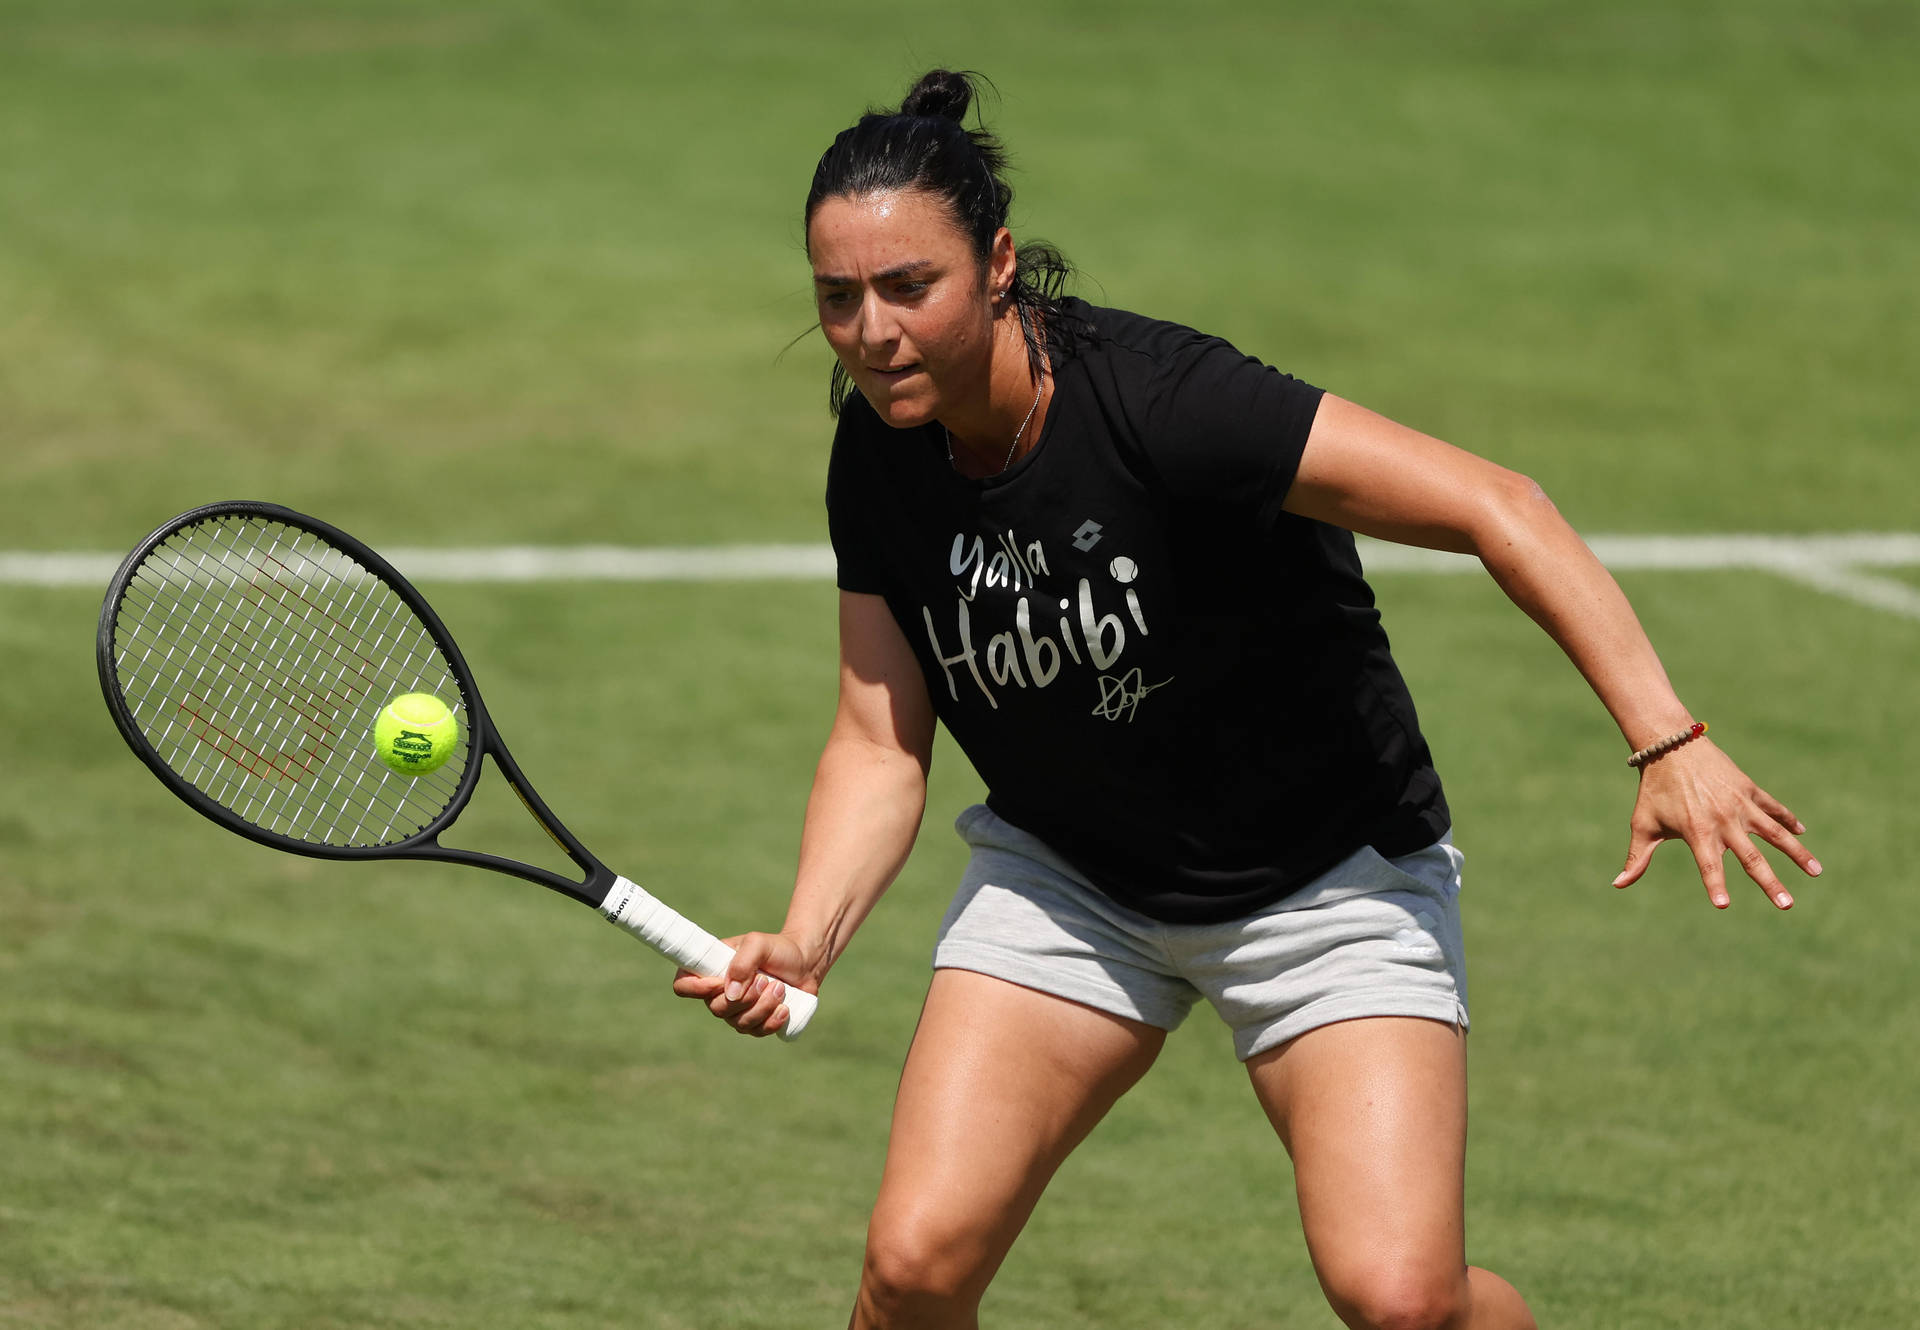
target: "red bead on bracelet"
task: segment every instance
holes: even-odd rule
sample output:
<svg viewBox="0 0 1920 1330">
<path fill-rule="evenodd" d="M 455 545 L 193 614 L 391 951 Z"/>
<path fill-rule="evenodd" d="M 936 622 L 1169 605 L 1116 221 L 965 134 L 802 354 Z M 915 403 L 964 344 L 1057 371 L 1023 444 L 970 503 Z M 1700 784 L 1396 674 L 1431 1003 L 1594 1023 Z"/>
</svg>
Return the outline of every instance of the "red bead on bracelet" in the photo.
<svg viewBox="0 0 1920 1330">
<path fill-rule="evenodd" d="M 1696 722 L 1689 727 L 1632 754 L 1626 761 L 1631 768 L 1640 769 L 1669 752 L 1705 734 L 1709 728 L 1705 722 Z"/>
</svg>

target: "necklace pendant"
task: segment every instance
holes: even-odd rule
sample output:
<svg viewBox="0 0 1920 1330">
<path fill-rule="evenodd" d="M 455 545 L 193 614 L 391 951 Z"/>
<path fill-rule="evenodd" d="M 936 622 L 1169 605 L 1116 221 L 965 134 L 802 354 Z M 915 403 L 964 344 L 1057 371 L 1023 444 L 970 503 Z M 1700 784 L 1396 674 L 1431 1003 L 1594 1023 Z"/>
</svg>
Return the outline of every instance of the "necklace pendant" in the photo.
<svg viewBox="0 0 1920 1330">
<path fill-rule="evenodd" d="M 1009 468 L 1020 443 L 1037 410 L 1044 392 L 1045 382 L 1044 376 L 1027 413 L 1011 442 L 1000 467 L 994 474 L 1002 474 Z M 948 462 L 953 469 L 958 470 L 958 463 L 953 450 L 951 434 L 943 422 L 942 427 Z"/>
</svg>

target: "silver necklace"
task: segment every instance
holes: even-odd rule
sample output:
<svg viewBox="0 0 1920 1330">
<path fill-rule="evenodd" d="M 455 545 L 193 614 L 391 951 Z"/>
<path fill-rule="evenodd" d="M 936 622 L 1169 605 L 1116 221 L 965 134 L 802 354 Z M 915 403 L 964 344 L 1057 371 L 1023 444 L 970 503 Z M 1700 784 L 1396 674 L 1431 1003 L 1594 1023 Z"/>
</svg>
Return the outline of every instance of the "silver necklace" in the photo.
<svg viewBox="0 0 1920 1330">
<path fill-rule="evenodd" d="M 1003 473 L 1010 465 L 1021 438 L 1036 412 L 1043 393 L 1045 380 L 1043 376 L 1033 401 L 1026 416 L 1010 444 L 1008 452 L 998 472 Z M 949 464 L 954 467 L 955 461 L 950 432 L 943 423 L 943 432 Z"/>
</svg>

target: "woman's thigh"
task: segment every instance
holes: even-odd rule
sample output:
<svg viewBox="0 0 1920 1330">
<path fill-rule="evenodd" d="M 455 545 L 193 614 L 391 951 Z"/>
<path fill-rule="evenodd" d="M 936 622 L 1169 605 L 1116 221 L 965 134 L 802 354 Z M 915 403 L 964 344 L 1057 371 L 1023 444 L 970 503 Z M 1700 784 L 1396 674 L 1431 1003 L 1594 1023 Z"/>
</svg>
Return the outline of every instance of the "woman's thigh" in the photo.
<svg viewBox="0 0 1920 1330">
<path fill-rule="evenodd" d="M 1323 1025 L 1247 1062 L 1249 1073 L 1264 1108 L 1293 1158 L 1301 1217 L 1314 1266 L 1336 1307 L 1344 1301 L 1412 1291 L 1408 1285 L 1425 1286 L 1435 1294 L 1465 1278 L 1463 1197 L 1466 1108 L 1465 1033 L 1452 1023 L 1415 1018 L 1379 1017 Z"/>
<path fill-rule="evenodd" d="M 978 1298 L 1061 1162 L 1149 1067 L 1166 1039 L 1159 1029 L 969 970 L 936 970 L 899 1086 L 883 1177 L 869 1238 L 869 1271 L 896 1283 L 914 1279 Z"/>
</svg>

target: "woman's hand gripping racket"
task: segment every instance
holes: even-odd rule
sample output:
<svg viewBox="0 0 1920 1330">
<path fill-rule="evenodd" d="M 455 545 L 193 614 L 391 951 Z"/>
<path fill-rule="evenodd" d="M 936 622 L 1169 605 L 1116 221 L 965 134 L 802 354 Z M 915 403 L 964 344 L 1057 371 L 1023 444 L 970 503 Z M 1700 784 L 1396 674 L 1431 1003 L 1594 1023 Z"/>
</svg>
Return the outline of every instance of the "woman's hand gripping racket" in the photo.
<svg viewBox="0 0 1920 1330">
<path fill-rule="evenodd" d="M 730 948 L 592 856 L 540 800 L 491 724 L 469 669 L 442 623 L 415 589 L 372 549 L 330 525 L 269 503 L 227 502 L 195 509 L 169 521 L 137 545 L 115 574 L 105 598 L 98 635 L 98 668 L 108 706 L 126 741 L 167 786 L 198 811 L 233 831 L 276 848 L 328 859 L 439 859 L 512 874 L 583 902 L 689 971 L 718 978 L 734 956 Z M 582 882 L 514 859 L 441 846 L 437 839 L 470 802 L 484 755 L 489 755 L 536 820 L 586 876 Z M 452 707 L 461 729 L 445 762 L 424 775 L 399 774 L 375 755 L 374 721 L 390 700 L 407 693 L 429 693 Z M 788 985 L 782 1039 L 797 1038 L 817 1008 L 814 995 Z"/>
</svg>

